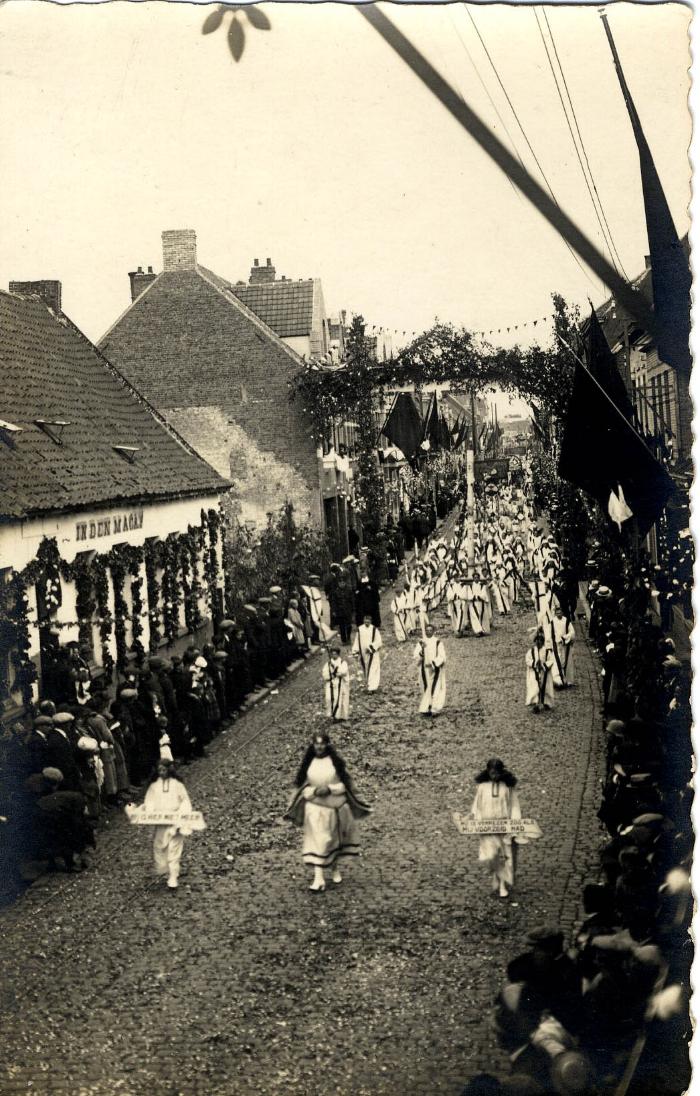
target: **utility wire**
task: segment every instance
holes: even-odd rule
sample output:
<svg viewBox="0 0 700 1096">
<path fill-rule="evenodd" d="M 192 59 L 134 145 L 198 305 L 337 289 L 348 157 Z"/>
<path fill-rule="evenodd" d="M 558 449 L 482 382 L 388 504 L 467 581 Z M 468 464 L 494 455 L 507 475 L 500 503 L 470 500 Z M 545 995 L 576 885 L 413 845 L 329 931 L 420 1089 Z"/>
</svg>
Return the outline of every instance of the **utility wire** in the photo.
<svg viewBox="0 0 700 1096">
<path fill-rule="evenodd" d="M 456 22 L 453 11 L 450 9 L 450 17 L 456 33 L 478 79 L 491 105 L 509 140 L 514 153 L 520 164 L 524 170 L 524 164 L 520 156 L 514 140 L 483 78 Z M 520 192 L 510 180 L 513 191 L 517 194 L 519 200 L 524 201 L 523 197 Z"/>
<path fill-rule="evenodd" d="M 488 60 L 530 152 L 537 166 L 552 199 L 557 208 L 561 209 L 544 170 L 524 129 L 517 112 L 508 93 L 471 12 L 465 2 L 463 7 L 467 13 L 486 55 Z M 577 264 L 590 282 L 595 286 L 594 282 L 569 243 L 565 241 L 567 248 Z"/>
<path fill-rule="evenodd" d="M 624 268 L 615 244 L 613 236 L 598 191 L 580 130 L 575 110 L 558 52 L 553 34 L 548 18 L 546 8 L 542 7 L 542 12 L 551 40 L 557 62 L 561 75 L 574 122 L 592 185 L 600 207 L 600 211 L 606 226 L 611 244 L 622 273 L 628 281 L 630 280 Z"/>
<path fill-rule="evenodd" d="M 591 188 L 574 134 L 553 64 L 551 54 L 539 18 L 537 10 L 534 6 L 533 10 L 551 72 L 576 154 L 602 236 L 604 245 L 617 272 L 618 267 L 605 231 Z"/>
</svg>

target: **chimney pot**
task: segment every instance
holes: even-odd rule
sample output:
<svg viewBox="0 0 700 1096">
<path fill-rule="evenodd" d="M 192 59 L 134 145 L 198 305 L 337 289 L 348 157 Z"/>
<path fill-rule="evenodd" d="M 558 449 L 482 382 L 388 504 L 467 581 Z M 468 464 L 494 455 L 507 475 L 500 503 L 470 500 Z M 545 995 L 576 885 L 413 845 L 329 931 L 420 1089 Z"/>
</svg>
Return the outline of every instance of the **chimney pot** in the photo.
<svg viewBox="0 0 700 1096">
<path fill-rule="evenodd" d="M 136 272 L 129 272 L 131 299 L 132 303 L 138 298 L 145 289 L 156 277 L 151 266 L 148 269 L 148 273 L 144 273 L 140 265 Z"/>
<path fill-rule="evenodd" d="M 197 265 L 196 246 L 196 232 L 191 229 L 182 229 L 180 230 L 167 230 L 162 232 L 163 258 L 163 266 L 164 272 L 173 272 L 191 270 L 195 270 Z"/>
<path fill-rule="evenodd" d="M 254 264 L 250 271 L 249 285 L 267 284 L 275 281 L 276 273 L 275 267 L 272 266 L 271 259 L 267 258 L 265 266 L 260 266 L 257 259 L 254 260 Z"/>
<path fill-rule="evenodd" d="M 61 304 L 62 286 L 59 280 L 37 280 L 35 281 L 10 281 L 9 286 L 9 292 L 29 296 L 38 296 L 58 315 L 62 313 Z"/>
</svg>

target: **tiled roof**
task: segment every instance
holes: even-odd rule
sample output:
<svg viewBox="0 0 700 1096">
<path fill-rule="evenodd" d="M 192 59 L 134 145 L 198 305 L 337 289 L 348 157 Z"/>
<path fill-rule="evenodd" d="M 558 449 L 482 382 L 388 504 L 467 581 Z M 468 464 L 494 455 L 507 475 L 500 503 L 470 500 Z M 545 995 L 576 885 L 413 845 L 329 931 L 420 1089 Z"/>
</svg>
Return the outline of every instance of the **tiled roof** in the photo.
<svg viewBox="0 0 700 1096">
<path fill-rule="evenodd" d="M 0 430 L 0 521 L 121 501 L 179 497 L 221 492 L 229 486 L 154 410 L 65 316 L 57 317 L 40 298 L 0 293 L 0 419 L 21 428 L 21 432 L 10 435 Z M 59 444 L 34 422 L 64 422 Z M 127 449 L 120 455 L 115 446 L 136 448 L 132 463 Z"/>
<path fill-rule="evenodd" d="M 232 292 L 282 338 L 310 335 L 313 325 L 313 313 L 314 283 L 312 279 L 296 281 L 287 280 L 256 284 L 234 284 L 230 286 Z"/>
</svg>

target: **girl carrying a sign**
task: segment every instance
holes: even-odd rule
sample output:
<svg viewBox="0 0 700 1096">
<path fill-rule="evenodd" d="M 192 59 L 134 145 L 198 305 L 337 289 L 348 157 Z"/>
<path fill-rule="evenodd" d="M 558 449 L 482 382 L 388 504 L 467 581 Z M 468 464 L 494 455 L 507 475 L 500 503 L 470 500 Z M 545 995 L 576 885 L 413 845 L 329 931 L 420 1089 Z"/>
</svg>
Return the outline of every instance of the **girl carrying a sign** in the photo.
<svg viewBox="0 0 700 1096">
<path fill-rule="evenodd" d="M 193 811 L 187 790 L 178 778 L 174 764 L 166 760 L 161 760 L 158 764 L 156 777 L 148 787 L 141 810 L 146 815 L 166 814 L 171 815 L 187 815 Z M 181 824 L 154 825 L 153 852 L 156 875 L 167 876 L 167 886 L 172 890 L 177 888 L 185 836 L 189 835 L 193 830 L 185 822 Z M 130 818 L 137 809 L 130 805 L 126 810 Z"/>
<path fill-rule="evenodd" d="M 486 762 L 486 768 L 476 776 L 477 790 L 470 815 L 477 821 L 515 819 L 521 819 L 521 809 L 518 794 L 516 790 L 517 778 L 506 769 L 501 759 L 491 759 Z M 478 860 L 487 864 L 490 872 L 492 890 L 502 898 L 508 898 L 510 888 L 514 887 L 515 867 L 515 845 L 525 843 L 527 839 L 504 834 L 489 834 L 479 838 Z"/>
</svg>

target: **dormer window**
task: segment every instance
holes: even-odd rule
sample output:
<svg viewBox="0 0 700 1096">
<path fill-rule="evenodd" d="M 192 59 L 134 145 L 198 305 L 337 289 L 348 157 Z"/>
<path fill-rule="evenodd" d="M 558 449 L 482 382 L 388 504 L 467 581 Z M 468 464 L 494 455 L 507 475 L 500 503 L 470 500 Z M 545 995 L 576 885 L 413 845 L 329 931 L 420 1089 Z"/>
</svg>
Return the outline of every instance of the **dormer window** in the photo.
<svg viewBox="0 0 700 1096">
<path fill-rule="evenodd" d="M 52 420 L 34 419 L 35 425 L 58 445 L 62 445 L 62 435 L 65 427 L 70 425 L 69 421 L 59 420 Z"/>
<path fill-rule="evenodd" d="M 11 449 L 15 449 L 15 442 L 18 436 L 22 431 L 22 427 L 8 421 L 0 419 L 0 440 Z"/>
<path fill-rule="evenodd" d="M 113 445 L 113 449 L 122 459 L 131 464 L 135 463 L 136 455 L 140 450 L 139 447 L 128 446 L 124 445 Z"/>
</svg>

